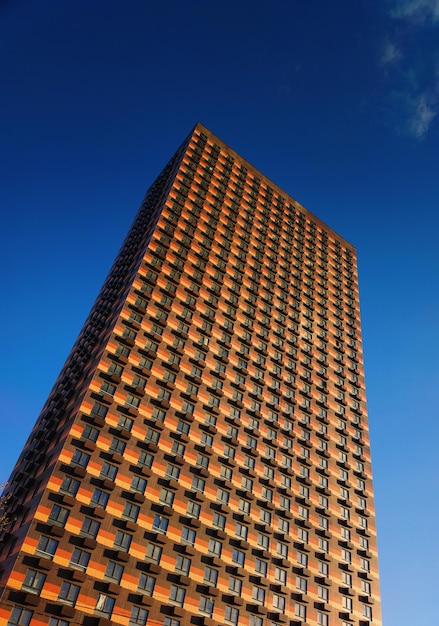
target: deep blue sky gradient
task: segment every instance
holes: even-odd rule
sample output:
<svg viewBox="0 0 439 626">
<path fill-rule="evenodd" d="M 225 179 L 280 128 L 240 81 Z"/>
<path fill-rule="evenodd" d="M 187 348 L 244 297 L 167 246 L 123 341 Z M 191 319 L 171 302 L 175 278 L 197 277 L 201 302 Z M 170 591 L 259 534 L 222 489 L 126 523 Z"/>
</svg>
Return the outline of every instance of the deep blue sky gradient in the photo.
<svg viewBox="0 0 439 626">
<path fill-rule="evenodd" d="M 439 387 L 438 380 L 438 240 L 439 70 L 439 0 L 321 0 L 221 1 L 11 0 L 0 3 L 0 203 L 3 218 L 0 233 L 2 320 L 0 481 L 8 476 L 113 261 L 146 190 L 198 119 L 271 179 L 357 247 L 379 540 L 384 626 L 437 625 L 439 543 L 435 541 L 439 512 L 437 456 Z"/>
</svg>

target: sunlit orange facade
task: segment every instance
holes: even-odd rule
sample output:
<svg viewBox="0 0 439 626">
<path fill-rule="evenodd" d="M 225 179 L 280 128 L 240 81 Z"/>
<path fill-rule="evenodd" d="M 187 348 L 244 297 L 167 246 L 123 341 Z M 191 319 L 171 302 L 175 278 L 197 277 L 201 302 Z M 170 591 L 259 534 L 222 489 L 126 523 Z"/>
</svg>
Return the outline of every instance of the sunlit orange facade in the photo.
<svg viewBox="0 0 439 626">
<path fill-rule="evenodd" d="M 355 249 L 207 130 L 199 123 L 148 191 L 125 242 L 18 461 L 8 484 L 10 523 L 1 539 L 0 622 L 11 626 L 146 626 L 275 626 L 375 626 L 381 625 L 374 507 L 364 380 Z"/>
</svg>

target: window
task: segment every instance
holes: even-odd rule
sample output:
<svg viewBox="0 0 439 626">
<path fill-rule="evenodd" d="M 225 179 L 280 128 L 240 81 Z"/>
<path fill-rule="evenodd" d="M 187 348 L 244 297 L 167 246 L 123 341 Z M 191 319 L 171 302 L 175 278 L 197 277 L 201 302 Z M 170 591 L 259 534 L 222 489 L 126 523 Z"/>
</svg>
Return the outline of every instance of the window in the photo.
<svg viewBox="0 0 439 626">
<path fill-rule="evenodd" d="M 368 572 L 370 571 L 370 563 L 367 559 L 361 558 L 360 559 L 360 568 Z"/>
<path fill-rule="evenodd" d="M 141 450 L 138 461 L 138 465 L 142 465 L 148 468 L 151 468 L 153 463 L 154 458 L 153 455 L 143 450 Z"/>
<path fill-rule="evenodd" d="M 365 509 L 367 505 L 366 502 L 365 498 L 362 498 L 358 497 L 358 508 L 361 509 Z"/>
<path fill-rule="evenodd" d="M 283 518 L 278 518 L 278 527 L 279 531 L 285 534 L 289 534 L 290 530 L 290 525 L 289 521 L 282 519 Z"/>
<path fill-rule="evenodd" d="M 300 552 L 298 552 L 297 555 L 297 563 L 306 568 L 308 565 L 308 555 L 304 553 Z"/>
<path fill-rule="evenodd" d="M 121 415 L 118 422 L 118 426 L 123 429 L 130 431 L 131 431 L 132 427 L 134 423 L 134 420 L 126 416 L 122 415 Z"/>
<path fill-rule="evenodd" d="M 232 561 L 242 567 L 244 566 L 245 560 L 245 554 L 244 552 L 237 549 L 234 549 L 232 553 Z"/>
<path fill-rule="evenodd" d="M 207 469 L 209 466 L 210 458 L 200 453 L 199 454 L 198 452 L 196 465 L 205 469 Z"/>
<path fill-rule="evenodd" d="M 109 448 L 110 451 L 121 455 L 123 454 L 126 446 L 126 443 L 116 437 L 113 437 Z"/>
<path fill-rule="evenodd" d="M 242 586 L 242 580 L 231 576 L 229 580 L 228 590 L 232 593 L 239 595 L 241 594 Z"/>
<path fill-rule="evenodd" d="M 144 378 L 136 374 L 133 379 L 132 385 L 135 387 L 142 389 L 144 389 L 146 385 L 147 380 Z"/>
<path fill-rule="evenodd" d="M 278 556 L 282 558 L 288 558 L 288 545 L 278 541 L 276 547 L 276 551 Z"/>
<path fill-rule="evenodd" d="M 104 594 L 99 594 L 97 600 L 95 611 L 108 617 L 110 617 L 112 613 L 115 603 L 115 599 Z"/>
<path fill-rule="evenodd" d="M 73 478 L 69 476 L 65 476 L 62 483 L 60 490 L 62 492 L 71 495 L 75 497 L 80 485 L 80 481 Z"/>
<path fill-rule="evenodd" d="M 295 603 L 294 612 L 295 616 L 303 621 L 306 621 L 306 608 L 303 604 Z"/>
<path fill-rule="evenodd" d="M 329 524 L 328 519 L 322 516 L 319 516 L 318 519 L 318 524 L 320 528 L 324 529 L 328 529 Z"/>
<path fill-rule="evenodd" d="M 169 602 L 178 606 L 182 607 L 184 603 L 185 595 L 186 592 L 185 589 L 176 585 L 171 585 L 170 589 Z"/>
<path fill-rule="evenodd" d="M 176 427 L 177 432 L 187 435 L 189 433 L 190 429 L 190 425 L 186 422 L 182 420 L 179 420 L 177 424 L 177 429 Z"/>
<path fill-rule="evenodd" d="M 342 605 L 344 610 L 350 613 L 352 612 L 353 608 L 353 603 L 352 598 L 351 598 L 348 596 L 342 596 Z"/>
<path fill-rule="evenodd" d="M 105 492 L 100 489 L 96 488 L 93 493 L 91 501 L 91 503 L 97 506 L 105 509 L 109 499 L 109 493 Z"/>
<path fill-rule="evenodd" d="M 46 579 L 46 575 L 36 570 L 28 569 L 22 586 L 22 589 L 36 594 L 40 593 Z"/>
<path fill-rule="evenodd" d="M 118 585 L 122 577 L 124 571 L 124 567 L 120 564 L 110 560 L 107 564 L 105 575 L 106 578 L 116 582 Z"/>
<path fill-rule="evenodd" d="M 213 527 L 219 528 L 222 530 L 224 530 L 226 522 L 226 517 L 216 512 L 214 512 L 214 514 L 212 524 Z"/>
<path fill-rule="evenodd" d="M 297 576 L 296 579 L 296 589 L 304 593 L 307 593 L 307 581 L 306 579 L 299 576 Z"/>
<path fill-rule="evenodd" d="M 230 624 L 234 625 L 238 624 L 239 614 L 239 610 L 236 608 L 226 604 L 225 611 L 224 621 Z"/>
<path fill-rule="evenodd" d="M 236 452 L 235 448 L 227 444 L 225 444 L 224 449 L 224 456 L 227 458 L 234 459 L 235 457 Z"/>
<path fill-rule="evenodd" d="M 361 536 L 359 537 L 360 545 L 361 549 L 366 550 L 366 551 L 369 550 L 369 542 L 367 538 Z"/>
<path fill-rule="evenodd" d="M 15 606 L 13 607 L 7 626 L 29 626 L 30 621 L 32 617 L 33 613 L 32 611 L 21 607 Z"/>
<path fill-rule="evenodd" d="M 69 622 L 68 622 L 65 620 L 58 618 L 53 617 L 51 618 L 50 618 L 48 626 L 69 626 Z"/>
<path fill-rule="evenodd" d="M 146 624 L 148 616 L 148 610 L 137 606 L 133 606 L 131 612 L 129 623 L 130 626 L 143 626 Z"/>
<path fill-rule="evenodd" d="M 152 368 L 152 360 L 142 356 L 140 359 L 139 363 L 139 367 L 144 369 L 149 370 Z"/>
<path fill-rule="evenodd" d="M 70 562 L 70 567 L 81 570 L 81 571 L 85 571 L 88 565 L 90 558 L 91 554 L 79 548 L 75 548 L 72 554 Z"/>
<path fill-rule="evenodd" d="M 123 513 L 123 517 L 127 519 L 129 519 L 135 522 L 137 519 L 140 511 L 140 507 L 126 500 Z"/>
<path fill-rule="evenodd" d="M 174 441 L 172 447 L 172 454 L 173 454 L 177 456 L 184 456 L 185 450 L 185 446 L 181 443 L 177 441 Z M 212 441 L 212 437 L 211 440 L 210 444 L 204 444 L 207 445 L 211 445 Z M 204 443 L 203 438 L 202 439 L 202 443 Z"/>
<path fill-rule="evenodd" d="M 252 591 L 252 599 L 256 602 L 260 604 L 263 604 L 265 600 L 265 590 L 262 588 L 257 586 L 253 586 Z"/>
<path fill-rule="evenodd" d="M 230 498 L 230 494 L 228 491 L 221 488 L 218 488 L 216 497 L 217 501 L 226 504 L 228 504 Z"/>
<path fill-rule="evenodd" d="M 298 510 L 298 514 L 299 518 L 306 520 L 308 519 L 309 515 L 309 511 L 307 508 L 300 505 L 299 504 Z"/>
<path fill-rule="evenodd" d="M 196 537 L 196 531 L 190 528 L 183 526 L 182 531 L 181 541 L 189 545 L 194 545 Z"/>
<path fill-rule="evenodd" d="M 189 402 L 185 401 L 184 401 L 182 405 L 181 411 L 192 415 L 193 414 L 195 409 L 195 405 Z"/>
<path fill-rule="evenodd" d="M 305 466 L 301 465 L 300 466 L 300 476 L 304 478 L 309 478 L 309 468 Z"/>
<path fill-rule="evenodd" d="M 80 586 L 74 584 L 67 581 L 63 581 L 58 597 L 58 601 L 74 606 L 76 602 L 80 590 Z"/>
<path fill-rule="evenodd" d="M 328 615 L 320 611 L 318 611 L 317 614 L 317 622 L 318 626 L 328 626 L 329 622 L 328 619 Z"/>
<path fill-rule="evenodd" d="M 309 488 L 301 484 L 299 486 L 299 490 L 300 496 L 301 496 L 307 499 L 309 498 Z"/>
<path fill-rule="evenodd" d="M 99 430 L 95 428 L 90 425 L 86 425 L 83 430 L 82 435 L 82 437 L 89 440 L 95 443 L 97 439 L 99 434 Z"/>
<path fill-rule="evenodd" d="M 107 478 L 113 481 L 115 480 L 118 470 L 117 466 L 111 464 L 107 462 L 104 462 L 101 469 L 101 477 Z"/>
<path fill-rule="evenodd" d="M 329 543 L 327 540 L 320 538 L 319 537 L 318 543 L 319 549 L 321 552 L 328 553 L 329 549 Z"/>
<path fill-rule="evenodd" d="M 180 474 L 180 468 L 170 463 L 167 464 L 166 473 L 166 478 L 173 480 L 178 480 L 178 478 Z"/>
<path fill-rule="evenodd" d="M 274 608 L 284 613 L 286 601 L 285 597 L 278 594 L 273 594 L 273 608 Z"/>
<path fill-rule="evenodd" d="M 318 587 L 318 598 L 324 602 L 328 602 L 329 595 L 329 591 L 327 588 L 320 585 Z"/>
<path fill-rule="evenodd" d="M 151 428 L 148 428 L 145 436 L 145 440 L 146 442 L 150 442 L 154 444 L 158 444 L 160 437 L 160 433 Z"/>
<path fill-rule="evenodd" d="M 275 580 L 281 584 L 286 586 L 287 578 L 287 571 L 281 568 L 277 567 L 275 569 Z"/>
<path fill-rule="evenodd" d="M 203 432 L 201 435 L 201 442 L 204 446 L 211 447 L 213 443 L 213 436 Z M 205 419 L 205 423 L 208 424 L 215 425 L 216 423 L 216 418 L 208 414 Z"/>
<path fill-rule="evenodd" d="M 162 553 L 162 548 L 152 543 L 148 543 L 147 545 L 145 557 L 146 560 L 153 562 L 158 564 L 160 561 Z"/>
<path fill-rule="evenodd" d="M 151 416 L 151 420 L 162 423 L 163 422 L 164 422 L 166 416 L 166 412 L 164 410 L 157 407 L 154 407 Z"/>
<path fill-rule="evenodd" d="M 177 557 L 175 567 L 175 571 L 177 571 L 183 573 L 184 575 L 188 575 L 190 570 L 191 565 L 191 561 L 189 558 L 181 556 L 182 555 L 177 555 Z"/>
<path fill-rule="evenodd" d="M 263 626 L 263 618 L 260 617 L 252 614 L 250 616 L 250 626 Z"/>
<path fill-rule="evenodd" d="M 216 586 L 218 578 L 218 574 L 219 574 L 218 570 L 214 569 L 210 567 L 206 566 L 204 572 L 204 582 L 205 582 L 212 586 Z"/>
<path fill-rule="evenodd" d="M 370 596 L 371 594 L 371 585 L 369 582 L 362 580 L 361 581 L 361 590 L 363 594 Z"/>
<path fill-rule="evenodd" d="M 100 393 L 109 394 L 107 395 L 113 396 L 115 391 L 116 391 L 116 386 L 106 381 L 104 381 L 101 386 L 100 391 Z"/>
<path fill-rule="evenodd" d="M 349 520 L 350 516 L 350 511 L 346 507 L 340 506 L 340 517 L 344 519 Z"/>
<path fill-rule="evenodd" d="M 96 416 L 105 417 L 108 411 L 108 407 L 107 407 L 103 405 L 98 402 L 95 402 L 93 407 L 91 411 L 91 414 Z"/>
<path fill-rule="evenodd" d="M 256 557 L 255 564 L 255 571 L 263 577 L 267 577 L 268 566 L 267 562 L 261 559 L 257 558 Z"/>
<path fill-rule="evenodd" d="M 163 622 L 163 626 L 180 626 L 180 621 L 178 620 L 167 617 L 165 617 Z"/>
<path fill-rule="evenodd" d="M 266 509 L 260 509 L 259 512 L 260 516 L 259 518 L 262 523 L 267 525 L 271 525 L 271 519 L 272 517 L 270 512 L 265 510 Z"/>
<path fill-rule="evenodd" d="M 132 539 L 132 535 L 129 534 L 122 531 L 118 530 L 114 542 L 114 548 L 118 549 L 124 552 L 128 552 Z"/>
<path fill-rule="evenodd" d="M 187 505 L 187 509 L 186 513 L 188 517 L 192 517 L 196 519 L 198 519 L 200 514 L 201 509 L 201 505 L 190 500 L 189 500 Z"/>
<path fill-rule="evenodd" d="M 246 445 L 251 448 L 256 449 L 257 447 L 257 439 L 249 435 L 247 437 Z"/>
<path fill-rule="evenodd" d="M 202 493 L 204 492 L 205 484 L 205 480 L 202 479 L 196 476 L 194 476 L 192 482 L 192 490 Z"/>
<path fill-rule="evenodd" d="M 169 522 L 169 520 L 165 517 L 161 515 L 157 514 L 156 513 L 153 523 L 152 528 L 156 531 L 164 534 L 166 533 Z"/>
<path fill-rule="evenodd" d="M 269 501 L 267 502 L 272 502 L 273 498 L 273 490 L 269 488 L 263 486 L 262 489 L 262 493 L 261 495 L 263 499 Z"/>
<path fill-rule="evenodd" d="M 78 466 L 85 468 L 87 465 L 89 461 L 90 457 L 90 455 L 82 451 L 83 450 L 76 449 L 73 455 L 72 459 L 72 463 Z"/>
<path fill-rule="evenodd" d="M 209 616 L 207 617 L 211 617 L 213 613 L 214 603 L 211 599 L 205 596 L 201 596 L 200 598 L 199 607 L 199 613 Z"/>
<path fill-rule="evenodd" d="M 233 475 L 232 469 L 222 465 L 221 464 L 220 473 L 221 478 L 226 479 L 224 480 L 231 481 L 232 479 L 232 473 Z"/>
<path fill-rule="evenodd" d="M 221 555 L 222 549 L 222 545 L 221 541 L 210 538 L 208 545 L 208 553 L 219 557 Z"/>
<path fill-rule="evenodd" d="M 138 589 L 144 593 L 145 595 L 152 596 L 154 588 L 156 581 L 155 577 L 149 575 L 144 573 L 142 573 L 139 578 Z"/>
<path fill-rule="evenodd" d="M 123 367 L 120 365 L 114 362 L 111 362 L 108 371 L 111 374 L 115 374 L 115 375 L 120 377 L 123 371 Z"/>
<path fill-rule="evenodd" d="M 81 531 L 83 535 L 89 536 L 95 539 L 99 531 L 100 527 L 100 523 L 97 521 L 87 517 L 85 517 L 82 526 Z"/>
<path fill-rule="evenodd" d="M 166 403 L 170 401 L 171 396 L 171 392 L 163 388 L 160 388 L 158 394 L 157 398 L 163 402 Z M 158 421 L 162 421 L 164 420 L 160 420 Z M 137 400 L 139 400 L 138 397 Z"/>
<path fill-rule="evenodd" d="M 132 479 L 130 490 L 143 494 L 146 488 L 147 484 L 147 483 L 146 479 L 136 475 L 134 475 Z"/>
<path fill-rule="evenodd" d="M 42 555 L 47 558 L 52 559 L 57 549 L 59 542 L 56 540 L 46 536 L 42 535 L 40 538 L 36 551 L 37 554 Z"/>
<path fill-rule="evenodd" d="M 324 488 L 328 488 L 328 480 L 327 478 L 320 475 L 319 478 L 319 485 Z"/>
</svg>

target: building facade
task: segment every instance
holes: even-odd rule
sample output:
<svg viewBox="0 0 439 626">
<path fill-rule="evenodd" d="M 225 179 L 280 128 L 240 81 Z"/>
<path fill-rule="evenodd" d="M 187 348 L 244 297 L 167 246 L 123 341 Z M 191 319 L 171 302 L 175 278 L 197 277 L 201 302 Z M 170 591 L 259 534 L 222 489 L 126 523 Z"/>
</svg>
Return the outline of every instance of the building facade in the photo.
<svg viewBox="0 0 439 626">
<path fill-rule="evenodd" d="M 9 524 L 1 536 L 0 622 L 12 626 L 186 626 L 193 625 L 268 626 L 381 626 L 374 506 L 363 367 L 355 249 L 203 127 L 199 123 L 148 191 L 125 242 L 14 469 L 7 488 Z"/>
</svg>

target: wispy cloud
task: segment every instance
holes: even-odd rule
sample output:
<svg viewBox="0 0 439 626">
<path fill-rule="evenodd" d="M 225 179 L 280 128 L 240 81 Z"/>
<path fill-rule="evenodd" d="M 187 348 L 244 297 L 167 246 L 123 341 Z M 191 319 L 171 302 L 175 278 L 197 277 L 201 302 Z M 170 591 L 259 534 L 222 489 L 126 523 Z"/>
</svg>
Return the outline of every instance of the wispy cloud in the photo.
<svg viewBox="0 0 439 626">
<path fill-rule="evenodd" d="M 414 109 L 411 117 L 409 121 L 409 132 L 416 138 L 421 139 L 426 135 L 434 119 L 438 115 L 437 99 L 431 103 L 428 102 L 429 95 L 425 93 L 418 96 L 418 97 L 414 104 Z"/>
<path fill-rule="evenodd" d="M 404 0 L 397 3 L 391 14 L 392 17 L 400 19 L 412 19 L 421 23 L 429 21 L 439 21 L 439 0 Z"/>
<path fill-rule="evenodd" d="M 439 0 L 393 0 L 392 8 L 389 12 L 389 33 L 379 52 L 379 63 L 385 74 L 386 83 L 391 87 L 392 108 L 399 119 L 396 125 L 400 130 L 401 124 L 407 133 L 417 139 L 421 139 L 426 136 L 439 112 L 439 75 L 437 71 L 436 59 L 439 52 L 439 45 L 433 46 L 430 38 L 428 46 L 423 44 L 427 30 L 439 28 Z"/>
<path fill-rule="evenodd" d="M 380 60 L 381 65 L 385 67 L 390 66 L 398 62 L 402 59 L 402 53 L 398 47 L 393 43 L 387 40 L 384 45 L 381 53 Z"/>
</svg>

